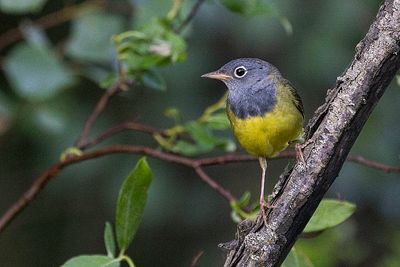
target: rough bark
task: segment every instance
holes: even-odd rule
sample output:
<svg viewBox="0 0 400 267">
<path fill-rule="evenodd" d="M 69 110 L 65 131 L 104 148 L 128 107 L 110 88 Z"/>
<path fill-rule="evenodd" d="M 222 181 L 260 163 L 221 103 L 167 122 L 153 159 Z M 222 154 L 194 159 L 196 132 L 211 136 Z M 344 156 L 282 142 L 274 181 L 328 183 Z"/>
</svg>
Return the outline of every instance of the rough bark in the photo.
<svg viewBox="0 0 400 267">
<path fill-rule="evenodd" d="M 338 77 L 335 88 L 328 90 L 326 101 L 317 111 L 307 127 L 307 136 L 309 140 L 304 150 L 306 165 L 300 162 L 296 164 L 290 172 L 281 176 L 280 183 L 275 187 L 273 199 L 273 209 L 268 211 L 268 225 L 263 225 L 262 219 L 254 223 L 247 220 L 239 224 L 235 240 L 219 246 L 228 250 L 227 258 L 224 266 L 279 266 L 283 261 L 315 210 L 322 198 L 337 176 L 351 148 L 370 114 L 400 66 L 400 0 L 387 0 L 381 7 L 376 18 L 365 37 L 356 47 L 356 53 L 352 62 L 342 76 Z"/>
</svg>

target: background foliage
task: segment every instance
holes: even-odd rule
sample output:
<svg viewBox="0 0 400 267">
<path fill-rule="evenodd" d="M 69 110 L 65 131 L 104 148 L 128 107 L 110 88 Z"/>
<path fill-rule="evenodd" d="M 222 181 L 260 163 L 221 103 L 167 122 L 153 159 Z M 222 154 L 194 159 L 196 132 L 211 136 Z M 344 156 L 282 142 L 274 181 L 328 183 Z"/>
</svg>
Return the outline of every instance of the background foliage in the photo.
<svg viewBox="0 0 400 267">
<path fill-rule="evenodd" d="M 307 119 L 324 100 L 325 92 L 350 62 L 355 46 L 365 33 L 381 2 L 376 0 L 362 1 L 248 1 L 248 6 L 238 6 L 236 1 L 206 1 L 190 26 L 182 33 L 187 43 L 172 31 L 183 14 L 187 13 L 194 1 L 184 1 L 181 15 L 169 13 L 171 2 L 163 0 L 133 1 L 52 1 L 38 0 L 22 1 L 0 0 L 0 32 L 19 27 L 23 33 L 24 39 L 0 50 L 0 211 L 5 210 L 29 185 L 35 176 L 59 158 L 61 152 L 74 142 L 87 116 L 103 91 L 97 84 L 107 87 L 117 78 L 116 74 L 135 77 L 142 83 L 114 99 L 94 128 L 97 133 L 119 122 L 138 117 L 141 122 L 161 128 L 170 128 L 180 121 L 185 123 L 187 131 L 194 133 L 203 110 L 220 99 L 224 93 L 223 85 L 200 79 L 200 75 L 217 68 L 229 60 L 238 57 L 257 57 L 265 59 L 277 66 L 297 87 L 305 105 Z M 114 219 L 115 204 L 122 181 L 138 157 L 122 155 L 108 157 L 75 165 L 62 172 L 0 237 L 0 262 L 5 266 L 58 266 L 75 255 L 104 253 L 102 234 L 105 221 Z M 142 223 L 128 252 L 139 266 L 188 266 L 192 257 L 203 250 L 198 266 L 215 266 L 223 263 L 224 255 L 215 245 L 232 239 L 235 228 L 227 202 L 200 181 L 191 169 L 149 159 L 154 175 Z M 298 252 L 309 256 L 315 266 L 398 266 L 400 262 L 400 211 L 397 204 L 400 200 L 399 174 L 389 174 L 348 163 L 327 195 L 357 203 L 357 211 L 351 220 L 312 239 L 298 240 Z M 396 117 L 400 95 L 399 87 L 395 83 L 387 91 L 366 125 L 352 152 L 395 166 L 399 164 L 400 128 Z M 259 168 L 255 162 L 211 167 L 208 173 L 238 196 L 249 190 L 257 197 L 259 187 Z M 219 142 L 198 136 L 202 144 L 194 152 L 222 153 L 214 148 L 233 149 L 232 137 L 229 130 L 218 130 Z M 138 61 L 144 53 L 142 48 L 151 45 L 147 40 L 159 35 L 175 44 L 168 55 L 162 43 L 155 47 L 159 57 L 146 57 L 148 61 Z M 112 142 L 156 146 L 154 139 L 139 133 L 121 133 Z M 63 22 L 46 30 L 31 23 L 57 10 L 65 10 L 54 18 Z M 271 162 L 268 174 L 267 189 L 273 185 L 287 162 L 283 160 Z M 138 64 L 125 69 L 117 63 L 117 58 Z M 127 38 L 135 38 L 136 47 L 121 47 Z M 193 151 L 184 144 L 174 148 L 189 154 Z M 110 37 L 125 31 L 131 32 L 129 36 Z M 133 29 L 145 35 L 132 34 Z"/>
</svg>

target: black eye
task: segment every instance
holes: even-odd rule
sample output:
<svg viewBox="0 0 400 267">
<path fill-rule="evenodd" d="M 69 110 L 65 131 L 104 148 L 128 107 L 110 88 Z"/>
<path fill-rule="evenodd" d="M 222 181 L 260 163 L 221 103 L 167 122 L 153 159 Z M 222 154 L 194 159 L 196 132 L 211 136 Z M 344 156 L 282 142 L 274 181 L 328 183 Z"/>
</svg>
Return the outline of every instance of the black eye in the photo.
<svg viewBox="0 0 400 267">
<path fill-rule="evenodd" d="M 238 67 L 234 70 L 234 74 L 237 78 L 241 78 L 245 76 L 247 72 L 246 68 L 244 66 L 240 66 Z"/>
</svg>

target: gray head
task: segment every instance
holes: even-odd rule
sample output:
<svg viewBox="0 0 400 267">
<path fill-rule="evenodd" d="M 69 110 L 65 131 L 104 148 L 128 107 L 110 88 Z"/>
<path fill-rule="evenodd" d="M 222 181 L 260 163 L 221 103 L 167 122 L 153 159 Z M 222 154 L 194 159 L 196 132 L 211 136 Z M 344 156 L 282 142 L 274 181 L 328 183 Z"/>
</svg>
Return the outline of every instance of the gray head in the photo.
<svg viewBox="0 0 400 267">
<path fill-rule="evenodd" d="M 272 65 L 262 60 L 254 58 L 240 58 L 229 62 L 216 71 L 202 75 L 203 77 L 220 80 L 224 82 L 228 88 L 228 103 L 230 108 L 235 115 L 241 118 L 245 118 L 251 116 L 260 116 L 273 109 L 276 103 L 276 82 L 281 79 L 281 75 L 277 69 Z"/>
<path fill-rule="evenodd" d="M 241 58 L 230 61 L 226 64 L 216 71 L 202 75 L 201 77 L 203 77 L 220 80 L 224 82 L 228 88 L 229 91 L 241 91 L 256 90 L 261 88 L 265 88 L 269 84 L 275 81 L 276 78 L 281 76 L 278 70 L 274 66 L 267 62 L 256 58 Z"/>
</svg>

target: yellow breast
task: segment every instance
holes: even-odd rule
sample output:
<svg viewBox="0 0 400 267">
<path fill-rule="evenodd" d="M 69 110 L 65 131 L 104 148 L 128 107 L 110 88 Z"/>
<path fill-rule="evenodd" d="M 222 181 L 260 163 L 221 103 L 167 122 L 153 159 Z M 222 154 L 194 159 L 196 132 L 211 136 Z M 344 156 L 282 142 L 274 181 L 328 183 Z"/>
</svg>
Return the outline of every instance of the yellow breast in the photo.
<svg viewBox="0 0 400 267">
<path fill-rule="evenodd" d="M 230 121 L 234 135 L 241 146 L 250 154 L 257 157 L 273 157 L 286 148 L 289 142 L 302 139 L 303 133 L 303 116 L 294 104 L 294 98 L 290 91 L 277 87 L 277 102 L 273 110 L 262 116 L 250 117 L 243 119 L 238 118 L 231 112 L 229 108 L 227 110 L 228 117 Z"/>
</svg>

